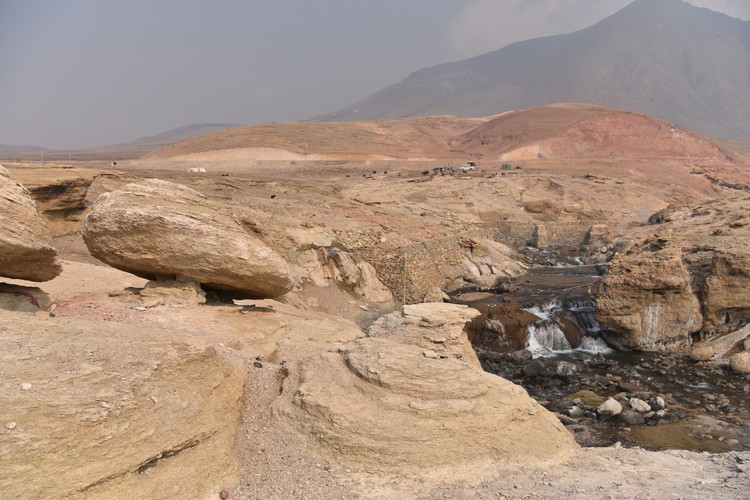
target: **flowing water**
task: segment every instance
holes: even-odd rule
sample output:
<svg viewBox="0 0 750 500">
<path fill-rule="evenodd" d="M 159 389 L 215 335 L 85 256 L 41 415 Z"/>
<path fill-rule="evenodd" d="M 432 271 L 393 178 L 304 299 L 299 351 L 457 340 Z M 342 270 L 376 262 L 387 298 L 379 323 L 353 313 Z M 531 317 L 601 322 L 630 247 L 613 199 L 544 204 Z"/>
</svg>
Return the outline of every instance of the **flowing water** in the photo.
<svg viewBox="0 0 750 500">
<path fill-rule="evenodd" d="M 546 265 L 531 268 L 527 274 L 517 279 L 515 292 L 500 295 L 471 294 L 457 300 L 479 310 L 484 314 L 469 327 L 484 330 L 484 335 L 473 336 L 485 340 L 492 335 L 518 337 L 516 342 L 495 342 L 492 346 L 504 346 L 500 350 L 481 345 L 476 345 L 485 369 L 524 385 L 531 395 L 554 411 L 565 413 L 570 403 L 566 396 L 582 390 L 593 390 L 605 398 L 623 392 L 622 383 L 638 386 L 645 393 L 662 395 L 670 401 L 670 419 L 633 427 L 614 419 L 583 418 L 575 435 L 597 437 L 578 439 L 582 444 L 604 446 L 617 442 L 657 449 L 677 448 L 715 452 L 750 449 L 750 379 L 715 366 L 696 364 L 680 354 L 626 353 L 615 351 L 606 344 L 600 326 L 594 317 L 596 285 L 600 278 L 594 266 L 582 265 L 573 258 L 563 262 L 551 254 L 534 250 L 537 262 L 544 261 Z M 579 365 L 580 373 L 572 378 L 530 377 L 523 373 L 524 362 L 507 358 L 491 358 L 499 352 L 511 352 L 525 347 L 535 359 L 554 364 L 563 361 Z M 527 320 L 505 321 L 504 327 L 487 332 L 487 325 L 507 315 L 525 315 Z M 512 332 L 507 325 L 516 324 L 521 332 Z"/>
</svg>

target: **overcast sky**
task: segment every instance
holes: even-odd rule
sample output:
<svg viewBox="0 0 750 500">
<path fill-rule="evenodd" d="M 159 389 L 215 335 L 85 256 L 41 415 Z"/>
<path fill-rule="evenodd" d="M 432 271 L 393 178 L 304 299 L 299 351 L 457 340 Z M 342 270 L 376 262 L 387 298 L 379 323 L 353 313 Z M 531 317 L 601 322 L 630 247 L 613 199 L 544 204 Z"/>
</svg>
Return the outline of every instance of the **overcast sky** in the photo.
<svg viewBox="0 0 750 500">
<path fill-rule="evenodd" d="M 415 70 L 492 51 L 516 41 L 579 30 L 625 7 L 631 0 L 0 0 L 0 144 L 31 144 L 58 149 L 90 147 L 129 141 L 192 123 L 248 124 L 305 119 L 338 109 L 402 79 Z M 689 0 L 692 4 L 750 20 L 750 0 Z"/>
</svg>

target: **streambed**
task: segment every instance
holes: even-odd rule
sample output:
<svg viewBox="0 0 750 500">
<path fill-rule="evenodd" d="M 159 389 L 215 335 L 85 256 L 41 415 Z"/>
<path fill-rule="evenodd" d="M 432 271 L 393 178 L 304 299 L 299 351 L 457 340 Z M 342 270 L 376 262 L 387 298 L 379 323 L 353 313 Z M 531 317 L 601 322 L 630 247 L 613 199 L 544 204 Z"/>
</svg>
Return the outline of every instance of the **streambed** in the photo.
<svg viewBox="0 0 750 500">
<path fill-rule="evenodd" d="M 650 449 L 686 449 L 694 451 L 722 452 L 736 450 L 750 450 L 750 377 L 735 374 L 717 362 L 695 362 L 684 353 L 617 352 L 607 346 L 593 317 L 595 293 L 599 276 L 595 267 L 573 263 L 534 267 L 524 276 L 517 279 L 511 292 L 502 294 L 467 294 L 457 297 L 456 301 L 469 305 L 483 314 L 470 325 L 470 337 L 485 370 L 520 384 L 540 403 L 557 414 L 582 446 L 611 446 L 618 442 L 626 446 L 639 446 Z M 611 396 L 622 404 L 623 412 L 615 417 L 603 417 L 596 412 L 597 405 Z M 658 406 L 657 400 L 664 403 L 663 411 L 635 412 L 630 404 L 632 398 Z"/>
</svg>

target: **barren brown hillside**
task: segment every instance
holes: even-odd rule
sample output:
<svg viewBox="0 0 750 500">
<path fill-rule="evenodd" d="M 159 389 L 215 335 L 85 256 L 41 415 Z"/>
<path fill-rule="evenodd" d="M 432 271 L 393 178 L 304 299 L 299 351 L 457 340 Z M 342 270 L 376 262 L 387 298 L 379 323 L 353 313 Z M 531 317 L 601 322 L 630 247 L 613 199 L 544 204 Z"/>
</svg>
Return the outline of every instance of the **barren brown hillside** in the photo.
<svg viewBox="0 0 750 500">
<path fill-rule="evenodd" d="M 206 158 L 206 153 L 221 150 L 234 150 L 233 154 L 208 154 L 213 159 L 226 159 L 228 155 L 232 158 L 282 160 L 325 159 L 344 160 L 446 158 L 452 156 L 448 145 L 450 138 L 460 135 L 485 122 L 482 118 L 464 119 L 446 116 L 383 121 L 328 123 L 300 122 L 276 123 L 242 127 L 214 133 L 178 143 L 155 151 L 142 158 L 147 160 L 162 159 L 191 159 Z"/>
</svg>

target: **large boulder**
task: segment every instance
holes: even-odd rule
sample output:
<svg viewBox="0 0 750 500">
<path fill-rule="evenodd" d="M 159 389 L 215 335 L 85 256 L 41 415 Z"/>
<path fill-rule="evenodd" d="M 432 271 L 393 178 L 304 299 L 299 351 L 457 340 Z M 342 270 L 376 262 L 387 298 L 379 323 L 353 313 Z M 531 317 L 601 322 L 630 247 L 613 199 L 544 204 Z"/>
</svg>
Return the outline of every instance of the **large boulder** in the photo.
<svg viewBox="0 0 750 500">
<path fill-rule="evenodd" d="M 11 179 L 6 169 L 0 166 L 0 276 L 40 282 L 50 280 L 60 274 L 62 268 L 57 258 L 57 251 L 53 245 L 47 219 L 42 215 L 33 199 L 25 188 Z"/>
<path fill-rule="evenodd" d="M 209 492 L 216 494 L 226 482 L 231 482 L 237 466 L 233 452 L 245 376 L 244 368 L 217 353 L 213 347 L 174 333 L 160 333 L 110 322 L 36 317 L 27 313 L 5 313 L 0 316 L 0 364 L 4 371 L 0 387 L 0 419 L 2 438 L 0 477 L 3 498 L 206 498 Z"/>
<path fill-rule="evenodd" d="M 469 341 L 466 326 L 468 322 L 480 315 L 479 311 L 472 309 L 465 305 L 445 303 L 423 303 L 403 306 L 403 312 L 395 312 L 380 318 L 369 327 L 367 334 L 371 337 L 384 337 L 403 343 L 415 345 L 425 349 L 424 355 L 434 357 L 451 357 L 460 359 L 476 367 L 481 368 L 479 361 Z"/>
<path fill-rule="evenodd" d="M 280 397 L 275 403 L 277 412 L 304 439 L 313 441 L 325 454 L 350 466 L 409 475 L 424 475 L 449 467 L 453 474 L 498 462 L 527 463 L 545 461 L 577 447 L 572 436 L 554 416 L 529 397 L 522 388 L 452 357 L 436 358 L 425 356 L 424 349 L 385 338 L 366 338 L 349 343 L 334 351 L 324 352 L 292 363 Z"/>
<path fill-rule="evenodd" d="M 291 290 L 292 286 L 286 263 L 273 249 L 247 232 L 239 222 L 223 212 L 221 208 L 199 193 L 181 185 L 154 179 L 149 179 L 100 196 L 85 219 L 82 228 L 83 239 L 93 256 L 114 267 L 148 279 L 164 276 L 175 276 L 193 279 L 209 289 L 225 290 L 236 297 L 253 298 L 265 298 L 279 296 Z"/>
<path fill-rule="evenodd" d="M 626 253 L 617 255 L 607 266 L 603 279 L 603 289 L 596 299 L 597 315 L 608 342 L 617 348 L 650 350 L 669 345 L 682 346 L 690 334 L 727 333 L 750 323 L 750 245 L 750 196 L 716 200 L 696 206 L 672 209 L 652 217 L 651 225 L 636 229 L 632 235 L 633 244 Z"/>
<path fill-rule="evenodd" d="M 681 252 L 677 251 L 645 252 L 610 262 L 603 280 L 603 290 L 596 299 L 596 317 L 609 344 L 620 350 L 654 350 L 678 341 L 684 341 L 688 334 L 698 331 L 703 326 L 700 303 L 691 288 L 691 277 L 681 259 Z"/>
</svg>

